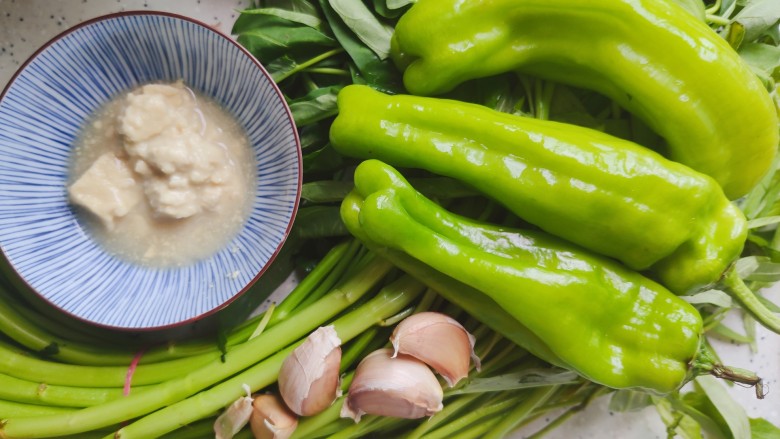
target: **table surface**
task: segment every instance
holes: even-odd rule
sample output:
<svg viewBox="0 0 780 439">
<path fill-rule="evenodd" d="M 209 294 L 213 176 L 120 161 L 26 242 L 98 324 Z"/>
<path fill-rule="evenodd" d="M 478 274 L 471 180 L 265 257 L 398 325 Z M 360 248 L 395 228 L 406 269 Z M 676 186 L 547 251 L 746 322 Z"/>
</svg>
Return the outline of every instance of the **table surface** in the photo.
<svg viewBox="0 0 780 439">
<path fill-rule="evenodd" d="M 153 10 L 177 13 L 197 19 L 228 34 L 240 10 L 251 4 L 249 0 L 63 0 L 55 1 L 33 0 L 0 0 L 0 88 L 4 88 L 15 72 L 37 49 L 59 33 L 85 20 L 109 13 L 130 10 Z M 728 390 L 752 417 L 763 417 L 780 426 L 780 337 L 760 327 L 757 333 L 758 353 L 752 353 L 748 347 L 716 341 L 715 346 L 725 363 L 755 371 L 766 380 L 768 395 L 764 400 L 756 400 L 753 390 L 734 386 Z M 551 438 L 623 438 L 650 439 L 667 437 L 665 428 L 653 408 L 627 413 L 613 413 L 609 411 L 607 397 L 594 402 L 585 410 L 572 417 L 568 422 L 547 436 Z M 512 436 L 519 439 L 535 431 L 545 420 L 541 419 L 534 424 Z M 780 288 L 773 288 L 767 296 L 775 300 L 780 299 Z M 728 320 L 733 328 L 739 328 L 739 320 L 734 316 Z"/>
</svg>

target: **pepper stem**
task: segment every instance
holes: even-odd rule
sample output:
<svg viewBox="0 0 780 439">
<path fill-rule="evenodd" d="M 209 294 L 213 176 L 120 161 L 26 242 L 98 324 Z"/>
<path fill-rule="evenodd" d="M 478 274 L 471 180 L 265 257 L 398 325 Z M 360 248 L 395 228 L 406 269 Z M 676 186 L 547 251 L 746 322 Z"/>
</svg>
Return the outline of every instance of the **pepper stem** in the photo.
<svg viewBox="0 0 780 439">
<path fill-rule="evenodd" d="M 754 387 L 757 399 L 763 399 L 765 395 L 763 380 L 753 372 L 748 370 L 731 367 L 720 364 L 709 349 L 706 343 L 702 343 L 697 356 L 690 364 L 691 378 L 701 375 L 711 375 L 717 378 L 723 379 L 750 387 Z"/>
<path fill-rule="evenodd" d="M 743 384 L 755 388 L 756 396 L 759 399 L 763 399 L 765 395 L 763 384 L 763 380 L 754 373 L 746 370 L 719 365 L 715 365 L 710 372 L 710 374 L 717 378 L 725 379 L 733 382 Z"/>
<path fill-rule="evenodd" d="M 761 324 L 773 332 L 780 334 L 780 316 L 775 314 L 762 303 L 756 295 L 744 282 L 739 276 L 733 265 L 725 273 L 722 280 L 728 291 L 741 305 L 741 306 Z"/>
</svg>

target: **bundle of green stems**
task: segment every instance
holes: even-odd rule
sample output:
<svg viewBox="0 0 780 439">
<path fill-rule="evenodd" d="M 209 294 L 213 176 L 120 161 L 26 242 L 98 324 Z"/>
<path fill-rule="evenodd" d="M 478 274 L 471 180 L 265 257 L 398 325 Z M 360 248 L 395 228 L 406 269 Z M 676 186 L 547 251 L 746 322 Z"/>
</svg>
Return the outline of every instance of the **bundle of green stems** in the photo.
<svg viewBox="0 0 780 439">
<path fill-rule="evenodd" d="M 532 380 L 514 389 L 501 385 L 494 389 L 470 391 L 469 387 L 485 378 L 532 375 L 541 370 L 554 371 L 549 365 L 525 352 L 432 290 L 352 239 L 334 246 L 281 302 L 235 327 L 218 344 L 215 336 L 201 336 L 180 341 L 117 348 L 115 342 L 48 317 L 26 303 L 5 278 L 0 288 L 0 438 L 64 437 L 79 438 L 141 438 L 158 437 L 181 438 L 212 436 L 215 419 L 231 403 L 245 394 L 244 385 L 254 392 L 274 392 L 279 369 L 285 357 L 317 327 L 333 324 L 345 346 L 341 366 L 345 392 L 357 364 L 369 352 L 387 345 L 392 324 L 416 311 L 437 310 L 463 321 L 477 338 L 477 352 L 484 362 L 481 370 L 472 370 L 468 379 L 445 391 L 444 409 L 429 419 L 410 420 L 366 415 L 360 423 L 339 417 L 343 396 L 321 414 L 301 419 L 295 438 L 384 436 L 389 437 L 432 438 L 502 437 L 508 432 L 552 410 L 577 409 L 604 389 L 570 375 L 563 384 Z M 237 437 L 252 437 L 247 426 Z"/>
</svg>

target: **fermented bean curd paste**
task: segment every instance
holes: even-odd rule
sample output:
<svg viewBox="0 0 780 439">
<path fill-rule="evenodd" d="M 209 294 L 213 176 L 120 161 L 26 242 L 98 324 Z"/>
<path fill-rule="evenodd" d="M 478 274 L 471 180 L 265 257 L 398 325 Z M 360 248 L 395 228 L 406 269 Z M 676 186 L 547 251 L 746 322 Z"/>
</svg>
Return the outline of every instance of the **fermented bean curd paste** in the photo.
<svg viewBox="0 0 780 439">
<path fill-rule="evenodd" d="M 147 265 L 160 266 L 183 265 L 208 256 L 223 248 L 238 231 L 248 216 L 254 191 L 254 159 L 246 137 L 239 125 L 215 103 L 195 94 L 181 83 L 145 85 L 112 101 L 96 115 L 86 127 L 74 149 L 68 192 L 72 202 L 80 207 L 89 229 L 107 249 L 126 259 Z"/>
</svg>

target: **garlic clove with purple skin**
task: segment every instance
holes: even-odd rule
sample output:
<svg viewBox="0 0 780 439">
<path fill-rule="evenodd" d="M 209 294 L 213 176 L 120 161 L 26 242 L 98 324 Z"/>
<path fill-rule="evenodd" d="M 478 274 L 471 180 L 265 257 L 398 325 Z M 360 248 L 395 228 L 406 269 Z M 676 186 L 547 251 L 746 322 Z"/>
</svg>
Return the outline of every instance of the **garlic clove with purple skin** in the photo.
<svg viewBox="0 0 780 439">
<path fill-rule="evenodd" d="M 255 396 L 253 404 L 253 410 L 249 421 L 251 429 L 255 439 L 288 439 L 293 433 L 297 427 L 298 423 L 298 417 L 287 407 L 279 396 L 272 394 L 263 394 Z"/>
<path fill-rule="evenodd" d="M 333 326 L 319 328 L 309 335 L 306 340 L 293 351 L 284 361 L 279 374 L 278 383 L 280 393 L 287 406 L 296 414 L 302 416 L 309 416 L 319 413 L 331 405 L 340 394 L 340 376 L 339 371 L 341 359 L 341 342 Z"/>
<path fill-rule="evenodd" d="M 444 314 L 433 312 L 422 312 L 410 316 L 399 323 L 394 330 L 391 339 L 396 355 L 400 353 L 413 356 L 427 364 L 442 376 L 449 386 L 453 387 L 462 379 L 468 376 L 470 363 L 472 359 L 478 371 L 480 367 L 480 361 L 474 351 L 475 339 L 459 322 Z"/>
<path fill-rule="evenodd" d="M 358 423 L 363 414 L 368 414 L 413 419 L 431 416 L 442 409 L 443 392 L 440 383 L 427 365 L 412 357 L 401 354 L 393 358 L 393 351 L 389 349 L 380 349 L 366 356 L 357 367 L 341 412 L 341 417 L 350 417 Z"/>
</svg>

